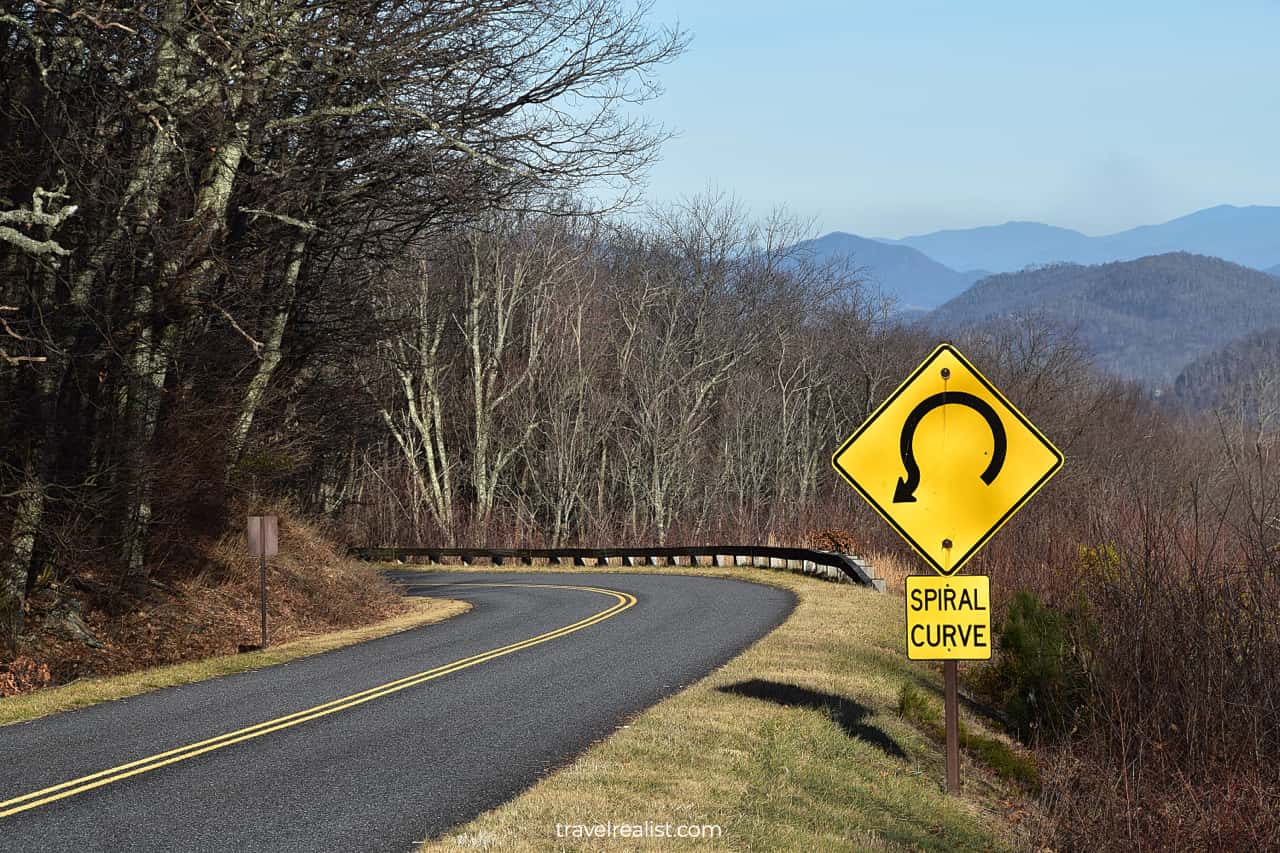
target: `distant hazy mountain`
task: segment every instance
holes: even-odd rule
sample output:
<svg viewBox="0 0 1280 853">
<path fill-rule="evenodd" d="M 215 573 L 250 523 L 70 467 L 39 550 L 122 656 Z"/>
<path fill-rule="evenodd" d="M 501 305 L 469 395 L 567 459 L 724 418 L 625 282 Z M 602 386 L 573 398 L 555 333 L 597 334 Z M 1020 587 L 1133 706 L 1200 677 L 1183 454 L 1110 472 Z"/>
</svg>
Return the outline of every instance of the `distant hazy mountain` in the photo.
<svg viewBox="0 0 1280 853">
<path fill-rule="evenodd" d="M 1266 271 L 1273 276 L 1280 276 L 1280 264 L 1275 265 Z"/>
<path fill-rule="evenodd" d="M 1065 327 L 1074 328 L 1094 353 L 1099 366 L 1116 374 L 1162 386 L 1172 382 L 1188 363 L 1256 330 L 1280 325 L 1280 280 L 1259 271 L 1214 258 L 1184 253 L 1176 253 L 1093 266 L 1066 264 L 988 277 L 932 312 L 922 321 L 946 335 L 1004 317 L 1035 313 Z"/>
<path fill-rule="evenodd" d="M 1192 408 L 1206 410 L 1225 408 L 1253 420 L 1280 409 L 1280 326 L 1250 334 L 1196 360 L 1183 369 L 1173 384 L 1174 398 Z"/>
<path fill-rule="evenodd" d="M 1161 225 L 1143 226 L 1100 239 L 1108 256 L 1105 261 L 1178 251 L 1214 256 L 1246 266 L 1261 269 L 1280 263 L 1280 207 L 1255 206 L 1239 207 L 1221 205 L 1184 216 Z"/>
<path fill-rule="evenodd" d="M 1092 238 L 1076 231 L 1032 222 L 1008 222 L 1003 225 L 954 230 L 947 230 L 885 242 L 915 248 L 937 261 L 955 269 L 980 268 L 999 272 L 1016 271 L 1029 265 L 1068 261 L 1086 261 Z"/>
<path fill-rule="evenodd" d="M 942 231 L 883 242 L 916 248 L 935 260 L 954 269 L 982 268 L 1002 272 L 1017 271 L 1027 266 L 1061 262 L 1095 264 L 1179 251 L 1215 256 L 1260 270 L 1280 264 L 1280 207 L 1220 205 L 1157 225 L 1144 226 L 1101 237 L 1090 237 L 1076 231 L 1030 222 L 1012 222 L 998 226 Z"/>
<path fill-rule="evenodd" d="M 901 309 L 925 309 L 932 308 L 957 295 L 987 273 L 982 270 L 959 272 L 935 261 L 915 249 L 906 246 L 892 245 L 842 232 L 832 232 L 821 237 L 798 244 L 796 250 L 820 262 L 835 259 L 847 259 L 852 266 L 861 269 L 866 278 L 886 295 L 894 297 Z"/>
</svg>

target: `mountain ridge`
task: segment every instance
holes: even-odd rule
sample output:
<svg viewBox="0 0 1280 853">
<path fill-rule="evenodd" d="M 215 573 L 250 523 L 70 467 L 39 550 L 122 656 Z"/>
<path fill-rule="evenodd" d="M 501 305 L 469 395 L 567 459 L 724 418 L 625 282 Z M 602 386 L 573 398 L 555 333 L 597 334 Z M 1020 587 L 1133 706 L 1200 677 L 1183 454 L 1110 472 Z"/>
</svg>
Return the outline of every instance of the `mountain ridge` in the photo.
<svg viewBox="0 0 1280 853">
<path fill-rule="evenodd" d="M 1248 334 L 1280 324 L 1280 280 L 1261 271 L 1209 256 L 1178 252 L 1095 265 L 1059 264 L 987 277 L 919 321 L 947 336 L 1027 314 L 1035 314 L 1060 327 L 1074 330 L 1094 354 L 1097 364 L 1111 373 L 1159 387 L 1172 383 L 1186 365 Z"/>
<path fill-rule="evenodd" d="M 889 244 L 845 232 L 835 231 L 795 245 L 797 256 L 821 262 L 846 260 L 858 269 L 870 283 L 884 295 L 895 299 L 900 310 L 930 309 L 961 293 L 975 281 L 987 274 L 985 270 L 958 271 L 936 261 L 914 248 Z"/>
<path fill-rule="evenodd" d="M 983 268 L 996 272 L 1013 272 L 1029 266 L 1060 262 L 1094 264 L 1126 260 L 1179 251 L 1211 256 L 1256 269 L 1269 269 L 1280 265 L 1280 206 L 1255 205 L 1237 206 L 1224 204 L 1202 209 L 1158 224 L 1144 225 L 1107 235 L 1089 236 L 1071 229 L 1023 220 L 965 229 L 948 229 L 882 241 L 888 244 L 910 246 L 951 269 Z"/>
<path fill-rule="evenodd" d="M 1084 252 L 1091 238 L 1078 231 L 1026 220 L 1012 220 L 1002 224 L 960 229 L 948 229 L 886 241 L 892 245 L 911 246 L 938 262 L 953 268 L 980 268 L 998 272 L 1014 271 L 1030 265 L 1067 260 Z"/>
</svg>

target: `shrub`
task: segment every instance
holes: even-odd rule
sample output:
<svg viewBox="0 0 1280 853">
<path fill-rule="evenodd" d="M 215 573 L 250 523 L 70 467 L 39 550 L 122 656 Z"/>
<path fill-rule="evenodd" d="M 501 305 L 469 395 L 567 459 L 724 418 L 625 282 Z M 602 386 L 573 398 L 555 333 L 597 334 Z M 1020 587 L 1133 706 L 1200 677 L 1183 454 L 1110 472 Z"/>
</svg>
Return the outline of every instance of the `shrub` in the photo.
<svg viewBox="0 0 1280 853">
<path fill-rule="evenodd" d="M 1073 639 L 1073 620 L 1082 624 L 1087 618 L 1083 606 L 1064 614 L 1048 606 L 1034 593 L 1019 590 L 1012 600 L 996 633 L 998 656 L 993 664 L 975 679 L 982 690 L 1002 709 L 1014 731 L 1026 742 L 1045 737 L 1058 738 L 1071 730 L 1078 711 L 1087 699 L 1087 684 L 1083 658 Z"/>
<path fill-rule="evenodd" d="M 972 730 L 961 717 L 959 724 L 959 744 L 970 756 L 1004 780 L 1018 784 L 1031 791 L 1038 790 L 1039 774 L 1035 756 L 1001 740 Z M 897 712 L 940 745 L 945 743 L 946 732 L 941 703 L 931 698 L 910 683 L 905 683 L 900 687 Z"/>
</svg>

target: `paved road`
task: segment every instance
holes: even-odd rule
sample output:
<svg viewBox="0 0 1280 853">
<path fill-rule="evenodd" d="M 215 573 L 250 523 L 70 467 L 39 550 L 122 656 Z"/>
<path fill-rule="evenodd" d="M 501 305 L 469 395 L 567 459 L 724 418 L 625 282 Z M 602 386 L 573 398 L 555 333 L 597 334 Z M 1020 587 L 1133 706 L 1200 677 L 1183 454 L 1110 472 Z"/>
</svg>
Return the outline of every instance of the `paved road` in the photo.
<svg viewBox="0 0 1280 853">
<path fill-rule="evenodd" d="M 509 798 L 612 731 L 630 716 L 713 670 L 782 621 L 795 603 L 786 591 L 737 581 L 665 575 L 580 573 L 512 574 L 488 573 L 404 575 L 409 591 L 473 601 L 472 611 L 445 622 L 267 669 L 164 690 L 0 729 L 0 850 L 404 851 Z"/>
</svg>

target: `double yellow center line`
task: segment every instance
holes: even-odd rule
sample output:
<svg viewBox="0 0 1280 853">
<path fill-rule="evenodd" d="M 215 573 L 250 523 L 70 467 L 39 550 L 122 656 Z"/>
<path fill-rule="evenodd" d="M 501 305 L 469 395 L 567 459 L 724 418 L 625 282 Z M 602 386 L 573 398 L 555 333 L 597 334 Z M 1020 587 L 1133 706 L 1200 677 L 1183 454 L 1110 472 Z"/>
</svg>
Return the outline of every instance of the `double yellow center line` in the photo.
<svg viewBox="0 0 1280 853">
<path fill-rule="evenodd" d="M 444 676 L 581 630 L 623 612 L 636 604 L 636 597 L 628 593 L 593 587 L 543 584 L 505 583 L 467 583 L 459 584 L 443 583 L 417 584 L 413 586 L 439 586 L 532 587 L 591 592 L 615 598 L 615 603 L 606 609 L 572 624 L 514 643 L 484 652 L 386 683 L 300 711 L 160 753 L 0 802 L 0 819 L 229 746 L 345 710 Z"/>
</svg>

